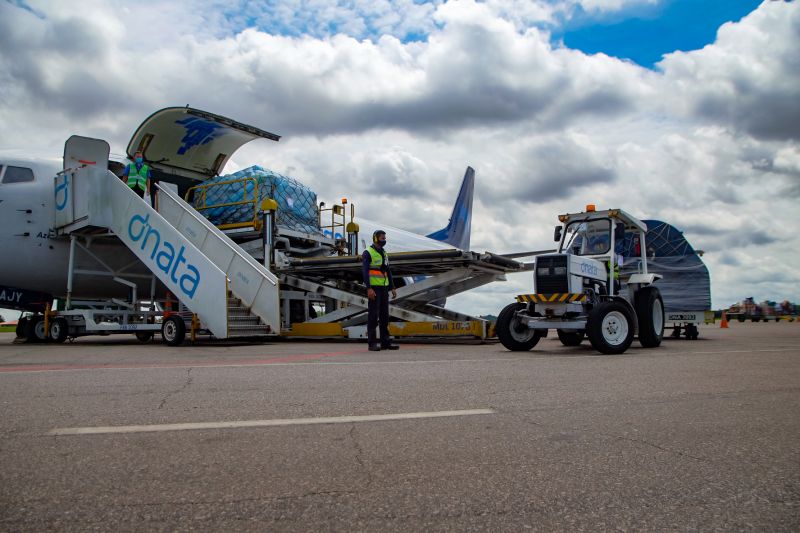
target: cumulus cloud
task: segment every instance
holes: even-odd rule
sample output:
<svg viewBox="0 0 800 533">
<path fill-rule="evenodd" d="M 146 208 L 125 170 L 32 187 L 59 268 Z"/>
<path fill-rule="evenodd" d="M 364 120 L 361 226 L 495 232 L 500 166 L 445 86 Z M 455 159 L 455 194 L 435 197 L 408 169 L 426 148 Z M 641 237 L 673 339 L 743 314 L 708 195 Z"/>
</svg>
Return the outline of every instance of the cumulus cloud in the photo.
<svg viewBox="0 0 800 533">
<path fill-rule="evenodd" d="M 427 234 L 445 225 L 467 164 L 477 171 L 472 241 L 475 249 L 506 252 L 549 248 L 556 214 L 581 210 L 586 203 L 624 208 L 640 218 L 663 219 L 684 230 L 694 247 L 710 251 L 704 258 L 712 273 L 715 305 L 725 305 L 752 292 L 738 265 L 758 264 L 758 274 L 769 280 L 771 264 L 791 264 L 800 238 L 786 229 L 800 224 L 795 204 L 800 188 L 799 107 L 800 10 L 797 3 L 767 2 L 741 21 L 721 27 L 716 41 L 700 51 L 669 53 L 654 72 L 603 54 L 589 55 L 552 43 L 548 29 L 575 11 L 606 13 L 648 5 L 648 0 L 578 0 L 521 2 L 517 0 L 414 2 L 207 2 L 135 3 L 89 0 L 78 11 L 69 3 L 30 2 L 30 10 L 5 1 L 0 8 L 0 147 L 60 153 L 64 139 L 74 133 L 106 138 L 120 154 L 140 121 L 160 107 L 189 104 L 285 135 L 280 143 L 254 142 L 235 155 L 228 170 L 259 164 L 296 177 L 314 188 L 325 202 L 348 196 L 362 216 Z M 524 275 L 453 300 L 473 312 L 497 312 L 514 291 L 525 291 L 531 277 Z M 779 266 L 781 280 L 762 285 L 765 297 L 798 299 L 796 276 Z M 403 39 L 419 32 L 421 39 Z"/>
<path fill-rule="evenodd" d="M 800 57 L 797 44 L 800 40 L 800 11 L 795 4 L 767 1 L 739 23 L 727 23 L 719 29 L 716 42 L 701 50 L 669 54 L 657 65 L 664 73 L 665 82 L 671 86 L 669 92 L 686 114 L 766 140 L 800 140 L 800 105 L 798 101 L 798 88 L 800 84 Z"/>
</svg>

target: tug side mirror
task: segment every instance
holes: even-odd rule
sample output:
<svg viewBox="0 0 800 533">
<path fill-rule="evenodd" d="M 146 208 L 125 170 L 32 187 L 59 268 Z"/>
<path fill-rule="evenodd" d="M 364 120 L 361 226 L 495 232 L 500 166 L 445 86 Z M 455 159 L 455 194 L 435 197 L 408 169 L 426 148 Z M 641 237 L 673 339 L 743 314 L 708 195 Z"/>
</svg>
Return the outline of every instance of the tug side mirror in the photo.
<svg viewBox="0 0 800 533">
<path fill-rule="evenodd" d="M 556 242 L 560 242 L 562 234 L 562 226 L 558 225 L 560 226 L 555 226 L 554 235 L 554 241 Z"/>
</svg>

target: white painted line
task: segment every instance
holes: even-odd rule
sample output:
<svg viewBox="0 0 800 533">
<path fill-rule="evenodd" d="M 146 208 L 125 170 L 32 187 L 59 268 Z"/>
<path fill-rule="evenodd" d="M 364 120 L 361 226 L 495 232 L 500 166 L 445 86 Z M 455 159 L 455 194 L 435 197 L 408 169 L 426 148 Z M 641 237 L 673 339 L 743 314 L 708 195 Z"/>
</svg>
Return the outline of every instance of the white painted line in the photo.
<svg viewBox="0 0 800 533">
<path fill-rule="evenodd" d="M 567 361 L 579 359 L 608 360 L 616 360 L 632 355 L 675 356 L 775 353 L 792 353 L 800 351 L 800 348 L 787 348 L 740 350 L 735 350 L 663 352 L 658 349 L 635 348 L 630 352 L 617 356 L 607 356 L 597 352 L 581 355 L 572 355 L 568 352 L 546 352 L 540 351 L 522 352 L 516 357 L 495 357 L 489 356 L 483 359 L 404 360 L 400 361 L 314 361 L 298 363 L 264 363 L 254 362 L 207 364 L 192 362 L 159 366 L 156 362 L 151 366 L 146 365 L 123 367 L 71 368 L 38 370 L 34 369 L 3 372 L 0 365 L 0 377 L 6 375 L 83 372 L 98 371 L 120 371 L 163 370 L 193 368 L 197 369 L 275 367 L 363 366 L 433 364 L 515 362 Z"/>
<path fill-rule="evenodd" d="M 192 430 L 213 429 L 223 429 L 304 425 L 335 424 L 386 421 L 481 415 L 494 414 L 494 409 L 472 409 L 470 410 L 459 410 L 428 412 L 402 413 L 377 415 L 349 416 L 312 418 L 235 421 L 228 421 L 147 425 L 91 427 L 63 428 L 57 428 L 50 431 L 48 435 L 82 435 L 105 434 L 136 433 Z"/>
<path fill-rule="evenodd" d="M 525 361 L 531 358 L 521 357 L 476 359 L 410 360 L 398 361 L 367 361 L 333 362 L 314 361 L 306 363 L 264 363 L 254 362 L 207 364 L 195 362 L 189 362 L 182 364 L 159 365 L 155 362 L 151 365 L 142 364 L 138 366 L 75 368 L 16 370 L 12 372 L 3 372 L 0 365 L 0 376 L 6 374 L 10 375 L 52 373 L 100 371 L 163 370 L 192 368 L 197 369 L 271 367 L 285 367 L 354 366 L 391 365 L 426 364 L 465 363 L 481 363 L 505 361 Z"/>
</svg>

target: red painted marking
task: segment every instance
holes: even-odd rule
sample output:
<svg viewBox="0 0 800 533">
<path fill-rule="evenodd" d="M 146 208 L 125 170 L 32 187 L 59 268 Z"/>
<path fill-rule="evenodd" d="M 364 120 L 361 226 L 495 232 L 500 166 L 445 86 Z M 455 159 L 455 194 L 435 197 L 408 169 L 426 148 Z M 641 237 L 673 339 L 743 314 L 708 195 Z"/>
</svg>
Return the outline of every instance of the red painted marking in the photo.
<svg viewBox="0 0 800 533">
<path fill-rule="evenodd" d="M 0 367 L 0 373 L 58 371 L 104 369 L 128 369 L 151 368 L 175 368 L 221 366 L 255 366 L 282 363 L 288 363 L 363 353 L 367 352 L 367 348 L 347 351 L 306 354 L 296 354 L 262 359 L 205 361 L 166 363 L 116 364 L 88 364 L 80 365 L 58 364 L 37 364 Z"/>
</svg>

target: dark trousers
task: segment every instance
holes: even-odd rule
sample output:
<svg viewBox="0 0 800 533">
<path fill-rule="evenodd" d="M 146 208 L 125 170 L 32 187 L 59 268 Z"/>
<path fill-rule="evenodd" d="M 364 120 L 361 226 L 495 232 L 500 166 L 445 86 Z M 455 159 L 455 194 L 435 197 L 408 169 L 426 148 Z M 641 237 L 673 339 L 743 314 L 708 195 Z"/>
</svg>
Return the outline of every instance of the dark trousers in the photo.
<svg viewBox="0 0 800 533">
<path fill-rule="evenodd" d="M 369 345 L 372 346 L 376 344 L 376 328 L 380 321 L 380 332 L 381 346 L 386 347 L 390 345 L 390 338 L 388 329 L 389 317 L 389 291 L 387 287 L 370 287 L 376 292 L 376 299 L 368 301 L 368 321 L 367 328 Z"/>
</svg>

